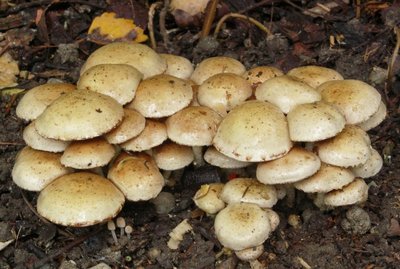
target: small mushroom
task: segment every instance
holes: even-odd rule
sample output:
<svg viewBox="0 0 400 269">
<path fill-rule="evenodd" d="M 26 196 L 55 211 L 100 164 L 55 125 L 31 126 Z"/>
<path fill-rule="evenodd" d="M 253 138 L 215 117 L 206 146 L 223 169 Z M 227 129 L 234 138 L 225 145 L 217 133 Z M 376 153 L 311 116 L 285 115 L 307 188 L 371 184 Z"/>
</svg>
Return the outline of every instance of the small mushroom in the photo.
<svg viewBox="0 0 400 269">
<path fill-rule="evenodd" d="M 283 71 L 275 67 L 271 66 L 257 66 L 248 70 L 242 75 L 251 85 L 253 89 L 256 89 L 258 85 L 259 85 L 265 81 L 279 76 L 284 75 Z"/>
<path fill-rule="evenodd" d="M 224 184 L 222 183 L 209 183 L 211 184 L 207 184 L 201 185 L 200 189 L 197 191 L 193 198 L 194 201 L 197 206 L 202 210 L 208 214 L 212 214 L 211 215 L 215 214 L 225 207 L 225 203 L 224 201 L 220 199 L 220 194 L 223 188 Z"/>
<path fill-rule="evenodd" d="M 189 79 L 194 69 L 192 64 L 189 59 L 186 58 L 178 55 L 169 54 L 161 53 L 160 56 L 166 61 L 167 65 L 167 69 L 165 70 L 165 74 L 171 75 L 178 78 L 185 79 Z M 184 2 L 189 2 L 187 1 L 181 1 Z"/>
</svg>

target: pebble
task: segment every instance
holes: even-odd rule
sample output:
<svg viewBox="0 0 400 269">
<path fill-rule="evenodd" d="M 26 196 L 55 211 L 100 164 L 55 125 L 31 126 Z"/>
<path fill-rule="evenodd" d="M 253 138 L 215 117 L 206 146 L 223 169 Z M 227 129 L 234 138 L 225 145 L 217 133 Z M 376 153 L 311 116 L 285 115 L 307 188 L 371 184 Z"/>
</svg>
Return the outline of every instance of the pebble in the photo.
<svg viewBox="0 0 400 269">
<path fill-rule="evenodd" d="M 104 263 L 100 263 L 94 266 L 89 268 L 90 269 L 110 269 L 112 268 L 108 265 Z"/>
<path fill-rule="evenodd" d="M 361 208 L 357 206 L 355 206 L 351 208 L 346 212 L 346 218 L 342 220 L 341 225 L 341 226 L 347 233 L 352 234 L 359 234 L 359 235 L 367 233 L 370 229 L 371 227 L 371 223 L 370 218 L 367 212 Z"/>
</svg>

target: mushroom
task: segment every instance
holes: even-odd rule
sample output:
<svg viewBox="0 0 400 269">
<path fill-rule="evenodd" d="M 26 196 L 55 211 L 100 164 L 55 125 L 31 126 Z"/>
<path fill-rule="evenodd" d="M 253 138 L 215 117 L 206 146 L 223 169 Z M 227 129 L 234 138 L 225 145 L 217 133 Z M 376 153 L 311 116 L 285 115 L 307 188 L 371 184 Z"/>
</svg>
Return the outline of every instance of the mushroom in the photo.
<svg viewBox="0 0 400 269">
<path fill-rule="evenodd" d="M 310 65 L 308 66 L 304 66 L 293 68 L 286 74 L 295 77 L 314 88 L 316 88 L 325 82 L 335 80 L 343 80 L 343 76 L 335 70 L 329 68 L 318 66 Z"/>
<path fill-rule="evenodd" d="M 368 186 L 362 178 L 357 178 L 350 183 L 339 190 L 332 191 L 323 195 L 324 199 L 323 201 L 325 205 L 332 206 L 343 206 L 362 203 L 366 201 L 368 197 Z"/>
<path fill-rule="evenodd" d="M 241 161 L 229 157 L 223 154 L 217 150 L 213 146 L 209 146 L 211 147 L 208 147 L 204 154 L 204 160 L 211 165 L 226 169 L 232 169 L 243 168 L 248 166 L 252 164 L 253 163 Z"/>
<path fill-rule="evenodd" d="M 362 122 L 356 125 L 360 126 L 359 127 L 365 131 L 367 131 L 376 127 L 386 118 L 387 113 L 387 109 L 385 104 L 381 101 L 378 110 L 372 116 L 365 121 Z"/>
<path fill-rule="evenodd" d="M 189 15 L 194 16 L 205 11 L 207 5 L 210 0 L 198 0 L 194 1 L 182 0 L 171 0 L 169 8 L 170 7 L 173 13 L 179 10 L 189 14 Z"/>
<path fill-rule="evenodd" d="M 63 95 L 53 102 L 35 121 L 35 127 L 38 133 L 42 136 L 49 138 L 66 141 L 75 140 L 83 140 L 99 136 L 109 131 L 120 123 L 124 114 L 122 106 L 111 97 L 91 91 L 85 91 L 76 90 Z"/>
<path fill-rule="evenodd" d="M 356 177 L 365 178 L 372 177 L 376 175 L 381 169 L 383 165 L 383 160 L 378 151 L 375 149 L 371 147 L 371 152 L 370 156 L 364 164 L 357 166 L 351 168 L 351 170 L 354 174 Z"/>
<path fill-rule="evenodd" d="M 16 115 L 20 118 L 29 121 L 34 120 L 43 113 L 44 110 L 55 100 L 64 94 L 72 91 L 76 89 L 75 85 L 67 83 L 47 83 L 42 85 L 34 87 L 26 93 L 21 99 L 18 104 L 16 108 Z"/>
<path fill-rule="evenodd" d="M 37 210 L 40 215 L 52 222 L 60 225 L 67 226 L 81 227 L 93 225 L 104 222 L 114 218 L 121 210 L 125 201 L 124 196 L 118 188 L 105 178 L 98 175 L 86 172 L 79 172 L 66 175 L 59 177 L 48 185 L 40 192 L 37 203 Z"/>
<path fill-rule="evenodd" d="M 143 74 L 144 78 L 163 73 L 167 69 L 166 61 L 152 49 L 146 45 L 130 42 L 113 42 L 99 48 L 90 55 L 82 67 L 80 73 L 82 74 L 91 67 L 101 64 L 127 64 L 133 66 Z"/>
<path fill-rule="evenodd" d="M 260 245 L 240 250 L 235 251 L 235 254 L 240 260 L 245 261 L 250 261 L 255 260 L 263 254 L 264 250 L 264 245 L 262 244 Z"/>
<path fill-rule="evenodd" d="M 52 181 L 59 177 L 73 172 L 73 169 L 65 167 L 61 164 L 60 160 L 61 154 L 57 153 L 36 150 L 26 146 L 18 154 L 12 170 L 12 179 L 16 185 L 23 189 L 31 191 L 40 191 Z"/>
<path fill-rule="evenodd" d="M 65 150 L 69 143 L 69 141 L 64 141 L 47 138 L 44 137 L 38 134 L 35 128 L 35 121 L 33 121 L 27 126 L 26 126 L 23 132 L 23 138 L 26 144 L 32 148 L 38 150 L 46 151 L 51 152 L 61 152 Z"/>
<path fill-rule="evenodd" d="M 271 66 L 256 66 L 246 71 L 242 76 L 249 82 L 253 89 L 258 88 L 256 87 L 265 81 L 278 76 L 284 75 L 283 71 L 275 67 Z"/>
<path fill-rule="evenodd" d="M 181 56 L 170 54 L 161 53 L 160 56 L 166 61 L 167 65 L 167 69 L 165 70 L 165 74 L 171 75 L 178 78 L 185 79 L 189 79 L 194 69 L 192 63 L 186 58 Z M 182 2 L 186 2 L 188 1 L 184 1 Z"/>
<path fill-rule="evenodd" d="M 294 77 L 287 75 L 283 75 L 267 80 L 258 86 L 255 90 L 255 96 L 257 100 L 267 101 L 275 105 L 280 108 L 280 110 L 286 114 L 295 107 L 300 104 L 311 103 L 316 102 L 321 100 L 321 96 L 320 93 L 310 86 Z"/>
<path fill-rule="evenodd" d="M 286 119 L 283 113 L 275 106 L 267 102 L 253 100 L 245 102 L 231 110 L 229 114 L 221 121 L 213 141 L 214 147 L 226 156 L 242 161 L 255 162 L 265 161 L 275 159 L 285 155 L 289 151 L 292 146 L 292 142 L 289 138 L 289 133 Z"/>
<path fill-rule="evenodd" d="M 221 183 L 209 183 L 211 184 L 206 184 L 202 185 L 196 193 L 193 198 L 194 202 L 197 206 L 198 207 L 205 212 L 212 215 L 215 214 L 225 207 L 225 203 L 224 201 L 220 199 L 220 194 L 225 184 Z"/>
<path fill-rule="evenodd" d="M 88 69 L 81 75 L 77 83 L 78 90 L 89 90 L 101 93 L 112 97 L 122 105 L 132 101 L 135 95 L 138 86 L 143 76 L 135 67 L 127 64 L 99 64 Z"/>
</svg>

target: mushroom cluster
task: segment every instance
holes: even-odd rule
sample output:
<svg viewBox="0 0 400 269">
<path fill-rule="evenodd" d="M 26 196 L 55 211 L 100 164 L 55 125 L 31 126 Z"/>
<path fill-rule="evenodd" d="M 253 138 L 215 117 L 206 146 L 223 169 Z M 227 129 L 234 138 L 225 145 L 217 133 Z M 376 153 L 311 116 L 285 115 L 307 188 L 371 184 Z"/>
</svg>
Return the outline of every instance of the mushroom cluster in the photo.
<svg viewBox="0 0 400 269">
<path fill-rule="evenodd" d="M 262 251 L 262 245 L 279 223 L 279 217 L 271 208 L 285 193 L 296 189 L 308 193 L 318 207 L 342 206 L 364 202 L 368 195 L 368 186 L 363 179 L 376 175 L 382 167 L 382 160 L 378 152 L 372 148 L 367 131 L 377 126 L 386 117 L 386 108 L 378 91 L 365 82 L 343 78 L 336 70 L 315 66 L 305 66 L 292 69 L 287 74 L 272 66 L 258 66 L 247 70 L 241 62 L 232 58 L 219 56 L 205 59 L 194 68 L 189 59 L 169 54 L 159 54 L 143 44 L 116 42 L 101 47 L 91 54 L 82 68 L 80 78 L 76 85 L 64 83 L 45 84 L 28 91 L 18 104 L 17 115 L 30 123 L 26 128 L 23 136 L 27 145 L 18 155 L 12 174 L 14 182 L 23 189 L 40 192 L 37 207 L 40 214 L 51 221 L 61 225 L 84 226 L 106 221 L 117 215 L 125 201 L 145 201 L 156 197 L 161 191 L 170 172 L 182 169 L 191 164 L 200 165 L 206 162 L 227 171 L 252 167 L 255 173 L 220 183 L 202 185 L 193 199 L 200 209 L 215 216 L 215 233 L 225 247 L 232 249 L 244 260 L 254 260 Z"/>
</svg>

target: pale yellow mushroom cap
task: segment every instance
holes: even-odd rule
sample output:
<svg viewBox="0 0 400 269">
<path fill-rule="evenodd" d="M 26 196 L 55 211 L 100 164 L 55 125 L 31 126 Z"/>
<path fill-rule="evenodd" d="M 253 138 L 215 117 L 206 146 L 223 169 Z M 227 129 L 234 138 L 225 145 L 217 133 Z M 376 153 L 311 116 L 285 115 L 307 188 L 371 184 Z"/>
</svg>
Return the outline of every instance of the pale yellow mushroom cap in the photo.
<svg viewBox="0 0 400 269">
<path fill-rule="evenodd" d="M 35 121 L 33 121 L 27 126 L 26 126 L 23 132 L 23 138 L 26 144 L 32 148 L 38 150 L 46 151 L 51 152 L 61 152 L 65 150 L 69 143 L 68 141 L 64 141 L 47 138 L 44 137 L 38 134 L 35 128 Z"/>
<path fill-rule="evenodd" d="M 198 0 L 194 1 L 180 0 L 171 0 L 170 4 L 170 8 L 173 10 L 180 10 L 184 11 L 192 16 L 193 16 L 199 13 L 203 13 L 206 9 L 207 5 L 210 0 Z"/>
<path fill-rule="evenodd" d="M 98 175 L 86 172 L 79 172 L 60 177 L 47 186 L 39 195 L 37 203 L 37 209 L 39 214 L 54 223 L 66 226 L 71 226 L 80 227 L 93 225 L 104 222 L 113 218 L 119 213 L 123 206 L 125 199 L 120 190 L 107 179 Z"/>
<path fill-rule="evenodd" d="M 257 165 L 256 176 L 258 181 L 265 184 L 282 184 L 295 182 L 301 180 L 310 176 L 317 172 L 321 164 L 320 160 L 317 155 L 300 147 L 293 147 L 289 152 L 289 153 L 278 159 L 272 160 L 273 161 L 262 162 Z"/>
<path fill-rule="evenodd" d="M 334 136 L 344 129 L 346 121 L 344 117 L 333 105 L 323 102 L 317 102 L 309 104 L 300 104 L 287 114 L 287 118 L 291 141 L 312 142 L 323 140 Z"/>
<path fill-rule="evenodd" d="M 276 159 L 286 154 L 292 146 L 292 142 L 289 138 L 289 133 L 286 119 L 283 113 L 275 106 L 267 102 L 253 100 L 245 102 L 231 110 L 229 114 L 222 120 L 213 141 L 214 147 L 226 156 L 242 161 L 258 162 Z"/>
<path fill-rule="evenodd" d="M 80 77 L 77 83 L 78 90 L 90 90 L 110 96 L 123 105 L 133 100 L 138 86 L 143 76 L 135 67 L 125 64 L 101 64 L 92 67 L 85 71 Z"/>
<path fill-rule="evenodd" d="M 323 201 L 325 205 L 332 206 L 342 206 L 355 204 L 362 203 L 366 201 L 368 197 L 368 186 L 363 179 L 357 178 L 349 184 L 343 187 L 342 189 L 329 192 L 324 195 Z"/>
<path fill-rule="evenodd" d="M 146 79 L 141 82 L 137 88 L 136 95 L 132 102 L 127 105 L 127 108 L 131 108 L 136 110 L 142 114 L 145 118 L 158 118 L 167 117 L 175 113 L 188 106 L 192 100 L 193 96 L 192 87 L 188 81 L 166 74 L 161 74 Z"/>
<path fill-rule="evenodd" d="M 225 201 L 221 200 L 219 196 L 221 192 L 224 185 L 223 183 L 212 183 L 210 184 L 206 184 L 202 185 L 198 191 L 196 193 L 193 198 L 194 202 L 200 209 L 209 214 L 215 214 L 225 207 Z"/>
<path fill-rule="evenodd" d="M 60 160 L 61 154 L 57 153 L 35 150 L 29 147 L 25 147 L 18 153 L 12 172 L 12 178 L 15 184 L 21 188 L 30 191 L 41 191 L 44 187 L 57 178 L 63 175 L 68 174 L 73 172 L 73 169 L 65 167 L 61 164 Z"/>
<path fill-rule="evenodd" d="M 35 121 L 35 126 L 38 133 L 44 137 L 67 141 L 72 140 L 83 140 L 99 136 L 109 131 L 120 123 L 124 114 L 122 106 L 111 97 L 91 91 L 85 90 L 76 90 L 63 95 L 52 103 Z"/>
<path fill-rule="evenodd" d="M 287 113 L 298 105 L 307 103 L 311 103 L 316 102 L 321 100 L 321 96 L 320 93 L 310 86 L 294 77 L 287 75 L 282 75 L 268 80 L 258 86 L 255 91 L 255 96 L 257 100 L 267 101 L 275 105 L 280 108 L 282 112 Z"/>
<path fill-rule="evenodd" d="M 130 42 L 113 42 L 99 48 L 90 55 L 81 69 L 81 74 L 82 74 L 91 67 L 100 64 L 127 64 L 133 66 L 143 74 L 145 78 L 162 73 L 167 69 L 166 61 L 158 54 L 154 50 L 147 46 L 142 44 Z"/>
<path fill-rule="evenodd" d="M 42 85 L 35 87 L 28 91 L 21 99 L 16 108 L 16 114 L 18 117 L 28 121 L 34 120 L 35 119 L 42 114 L 45 109 L 55 100 L 61 96 L 76 89 L 75 85 L 67 83 L 47 83 Z"/>
<path fill-rule="evenodd" d="M 363 81 L 355 80 L 338 80 L 334 81 L 329 81 L 320 85 L 317 89 L 321 94 L 323 100 L 336 106 L 343 115 L 345 116 L 347 124 L 358 124 L 365 121 L 378 111 L 379 106 L 381 102 L 381 97 L 378 91 L 373 87 Z"/>
<path fill-rule="evenodd" d="M 152 154 L 155 161 L 157 165 L 160 169 L 167 170 L 175 170 L 183 168 L 187 166 L 194 161 L 194 156 L 193 151 L 191 147 L 178 144 L 169 141 L 162 144 L 152 149 Z"/>
<path fill-rule="evenodd" d="M 214 226 L 216 235 L 220 243 L 224 246 L 233 250 L 241 250 L 263 244 L 264 242 L 269 236 L 271 229 L 267 213 L 261 208 L 258 205 L 250 203 L 237 203 L 233 204 L 230 204 L 219 212 L 216 216 Z"/>
<path fill-rule="evenodd" d="M 381 156 L 377 150 L 371 147 L 371 152 L 370 156 L 364 164 L 354 167 L 351 168 L 351 170 L 355 175 L 357 177 L 365 178 L 372 177 L 379 173 L 383 165 L 383 160 Z"/>
<path fill-rule="evenodd" d="M 163 53 L 159 55 L 166 60 L 167 66 L 167 68 L 165 72 L 165 74 L 171 75 L 182 79 L 189 79 L 194 69 L 193 65 L 192 64 L 187 58 L 181 56 L 170 54 L 163 54 Z M 185 1 L 183 2 L 187 2 L 189 1 Z"/>
<path fill-rule="evenodd" d="M 221 73 L 232 73 L 236 74 L 241 75 L 246 71 L 245 67 L 242 63 L 235 59 L 229 57 L 219 56 L 207 58 L 200 62 L 195 68 L 191 76 L 191 80 L 193 80 L 196 84 L 200 85 L 201 84 L 210 77 L 216 74 Z"/>
<path fill-rule="evenodd" d="M 127 199 L 131 201 L 146 201 L 156 197 L 161 191 L 164 185 L 164 179 L 163 177 L 151 156 L 144 153 L 137 153 L 130 155 L 126 153 L 121 153 L 112 164 L 108 172 L 108 177 L 124 194 Z"/>
<path fill-rule="evenodd" d="M 308 66 L 304 66 L 291 69 L 287 74 L 296 77 L 309 85 L 314 88 L 316 88 L 323 83 L 327 81 L 336 80 L 343 80 L 343 76 L 341 74 L 334 70 L 329 68 L 319 66 L 315 66 L 312 65 Z"/>
<path fill-rule="evenodd" d="M 362 122 L 356 125 L 360 126 L 359 127 L 365 131 L 368 131 L 376 127 L 386 118 L 387 114 L 387 109 L 385 104 L 381 101 L 377 112 L 376 112 L 369 118 L 365 121 Z"/>
<path fill-rule="evenodd" d="M 255 88 L 260 84 L 269 79 L 283 75 L 284 75 L 283 71 L 275 67 L 269 66 L 258 66 L 250 69 L 245 72 L 242 76 L 250 83 L 253 88 Z"/>
</svg>

